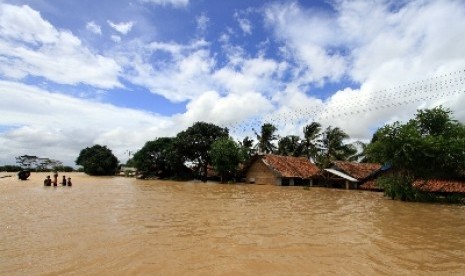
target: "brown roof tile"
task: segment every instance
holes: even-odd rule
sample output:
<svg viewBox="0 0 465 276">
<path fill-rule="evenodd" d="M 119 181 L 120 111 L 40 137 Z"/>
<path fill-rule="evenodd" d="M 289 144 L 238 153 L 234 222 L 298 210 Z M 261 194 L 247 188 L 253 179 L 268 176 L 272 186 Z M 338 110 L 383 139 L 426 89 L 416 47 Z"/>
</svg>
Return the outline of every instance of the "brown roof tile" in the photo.
<svg viewBox="0 0 465 276">
<path fill-rule="evenodd" d="M 381 164 L 373 163 L 361 163 L 342 161 L 335 161 L 334 164 L 335 168 L 340 171 L 345 173 L 359 180 L 362 180 L 368 177 L 375 172 L 381 169 L 382 165 Z"/>
<path fill-rule="evenodd" d="M 319 168 L 314 164 L 304 157 L 281 156 L 269 154 L 264 156 L 262 160 L 266 165 L 272 169 L 282 177 L 288 177 L 309 178 L 316 175 L 320 172 Z"/>
<path fill-rule="evenodd" d="M 414 181 L 413 186 L 413 187 L 417 188 L 422 191 L 431 192 L 455 193 L 465 193 L 465 181 L 451 180 L 441 180 L 435 179 L 433 180 L 418 180 Z"/>
</svg>

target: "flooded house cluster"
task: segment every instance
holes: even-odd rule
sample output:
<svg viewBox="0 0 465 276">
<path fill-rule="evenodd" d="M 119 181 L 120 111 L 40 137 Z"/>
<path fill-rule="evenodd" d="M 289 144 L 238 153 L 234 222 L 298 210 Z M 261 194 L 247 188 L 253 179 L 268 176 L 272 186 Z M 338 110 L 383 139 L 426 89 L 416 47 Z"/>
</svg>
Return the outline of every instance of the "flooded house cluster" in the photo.
<svg viewBox="0 0 465 276">
<path fill-rule="evenodd" d="M 375 163 L 361 163 L 345 161 L 335 161 L 329 168 L 321 169 L 304 157 L 281 156 L 269 154 L 256 156 L 245 170 L 245 183 L 268 185 L 293 186 L 315 186 L 332 188 L 351 189 L 358 189 L 376 191 L 381 191 L 381 188 L 376 185 L 376 179 L 390 171 L 390 167 Z M 456 180 L 438 179 L 432 180 L 418 180 L 413 183 L 414 187 L 426 192 L 431 192 L 441 194 L 465 194 L 465 182 Z"/>
</svg>

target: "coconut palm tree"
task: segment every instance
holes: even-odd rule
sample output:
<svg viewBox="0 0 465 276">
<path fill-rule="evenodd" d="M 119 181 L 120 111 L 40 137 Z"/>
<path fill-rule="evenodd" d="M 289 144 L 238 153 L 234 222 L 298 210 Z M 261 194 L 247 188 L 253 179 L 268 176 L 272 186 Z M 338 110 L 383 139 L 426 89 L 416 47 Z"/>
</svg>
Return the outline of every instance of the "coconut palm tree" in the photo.
<svg viewBox="0 0 465 276">
<path fill-rule="evenodd" d="M 303 146 L 301 142 L 300 137 L 295 135 L 289 135 L 282 138 L 278 141 L 278 154 L 286 156 L 301 156 L 303 151 Z"/>
<path fill-rule="evenodd" d="M 309 159 L 316 160 L 320 150 L 321 138 L 321 124 L 317 122 L 313 122 L 310 124 L 305 126 L 303 130 L 304 135 L 304 139 L 302 141 L 306 155 Z"/>
<path fill-rule="evenodd" d="M 261 128 L 261 131 L 259 135 L 254 129 L 257 139 L 258 143 L 257 141 L 256 148 L 258 149 L 258 153 L 273 153 L 276 148 L 276 146 L 272 143 L 273 141 L 278 139 L 278 136 L 274 134 L 277 129 L 273 124 L 268 123 L 264 123 Z"/>
<path fill-rule="evenodd" d="M 323 153 L 317 157 L 317 162 L 320 166 L 324 168 L 329 166 L 332 161 L 339 160 L 346 160 L 357 152 L 356 148 L 351 144 L 344 144 L 343 140 L 350 138 L 344 131 L 337 127 L 333 128 L 330 125 L 323 133 L 322 143 Z"/>
</svg>

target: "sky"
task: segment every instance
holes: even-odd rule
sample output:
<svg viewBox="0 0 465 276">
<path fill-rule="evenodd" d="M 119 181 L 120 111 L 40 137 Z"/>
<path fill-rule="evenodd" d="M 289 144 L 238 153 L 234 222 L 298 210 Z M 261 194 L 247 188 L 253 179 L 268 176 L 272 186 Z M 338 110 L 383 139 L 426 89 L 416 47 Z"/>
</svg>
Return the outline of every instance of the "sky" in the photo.
<svg viewBox="0 0 465 276">
<path fill-rule="evenodd" d="M 192 0 L 59 0 L 0 0 L 0 165 L 15 164 L 15 157 L 26 154 L 55 159 L 72 166 L 80 151 L 95 144 L 106 145 L 123 163 L 147 142 L 160 137 L 173 136 L 200 120 L 229 128 L 232 136 L 238 140 L 254 134 L 265 121 L 276 124 L 279 135 L 302 134 L 303 126 L 316 120 L 325 126 L 341 127 L 354 140 L 369 141 L 374 131 L 387 123 L 409 120 L 420 109 L 441 105 L 452 110 L 456 119 L 465 124 L 465 2 L 460 0 L 383 1 L 331 0 L 326 1 Z"/>
</svg>

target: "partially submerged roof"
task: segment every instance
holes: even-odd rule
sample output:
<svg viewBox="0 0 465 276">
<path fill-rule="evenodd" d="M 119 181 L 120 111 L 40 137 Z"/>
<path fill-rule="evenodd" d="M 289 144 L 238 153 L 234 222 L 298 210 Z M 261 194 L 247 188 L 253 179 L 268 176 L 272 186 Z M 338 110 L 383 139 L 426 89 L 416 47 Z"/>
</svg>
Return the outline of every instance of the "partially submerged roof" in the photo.
<svg viewBox="0 0 465 276">
<path fill-rule="evenodd" d="M 382 165 L 377 163 L 361 163 L 342 161 L 335 161 L 332 169 L 334 169 L 345 174 L 350 176 L 358 180 L 362 180 L 367 178 L 379 171 L 382 167 Z"/>
<path fill-rule="evenodd" d="M 430 180 L 418 180 L 414 181 L 413 186 L 414 187 L 422 191 L 428 192 L 447 193 L 465 193 L 465 181 L 451 180 L 443 180 L 434 179 Z"/>
<path fill-rule="evenodd" d="M 293 178 L 309 178 L 318 175 L 320 171 L 318 167 L 314 164 L 310 162 L 307 158 L 303 157 L 281 156 L 277 155 L 269 154 L 262 157 L 262 162 L 275 172 L 278 176 L 282 177 Z"/>
<path fill-rule="evenodd" d="M 333 169 L 325 169 L 325 171 L 329 172 L 335 175 L 343 178 L 344 179 L 348 180 L 352 182 L 358 182 L 360 181 L 352 177 L 351 176 L 337 170 Z"/>
</svg>

